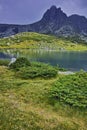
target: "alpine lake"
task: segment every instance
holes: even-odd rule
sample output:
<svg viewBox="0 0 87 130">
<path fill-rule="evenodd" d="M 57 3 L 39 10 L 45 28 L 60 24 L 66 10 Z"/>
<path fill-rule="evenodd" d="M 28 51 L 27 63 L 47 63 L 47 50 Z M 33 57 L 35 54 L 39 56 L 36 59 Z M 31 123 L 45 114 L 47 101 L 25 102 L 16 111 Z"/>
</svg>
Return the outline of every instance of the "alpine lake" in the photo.
<svg viewBox="0 0 87 130">
<path fill-rule="evenodd" d="M 61 50 L 61 51 L 52 50 L 36 49 L 18 49 L 20 50 L 16 49 L 2 49 L 4 50 L 0 50 L 0 59 L 6 60 L 8 59 L 10 63 L 10 60 L 15 57 L 16 58 L 21 57 L 25 57 L 31 61 L 35 61 L 42 62 L 50 64 L 54 66 L 58 66 L 57 65 L 70 71 L 78 71 L 82 70 L 87 71 L 87 51 L 65 51 Z"/>
</svg>

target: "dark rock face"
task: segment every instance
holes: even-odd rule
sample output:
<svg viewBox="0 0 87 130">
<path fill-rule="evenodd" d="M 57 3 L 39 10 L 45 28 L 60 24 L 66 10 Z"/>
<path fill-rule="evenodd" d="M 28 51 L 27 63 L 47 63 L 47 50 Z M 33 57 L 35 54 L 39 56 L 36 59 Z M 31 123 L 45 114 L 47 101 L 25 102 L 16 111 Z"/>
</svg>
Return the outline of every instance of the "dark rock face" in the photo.
<svg viewBox="0 0 87 130">
<path fill-rule="evenodd" d="M 75 15 L 73 15 L 69 17 L 68 20 L 69 21 L 71 26 L 74 28 L 77 33 L 87 33 L 87 19 L 83 16 Z"/>
<path fill-rule="evenodd" d="M 41 21 L 45 22 L 49 24 L 53 23 L 51 24 L 58 26 L 58 28 L 62 26 L 65 22 L 65 21 L 67 18 L 66 14 L 64 14 L 61 10 L 61 8 L 59 8 L 57 9 L 56 7 L 52 7 L 48 10 L 47 11 L 44 15 Z"/>
<path fill-rule="evenodd" d="M 44 27 L 43 28 L 45 33 L 46 28 L 45 30 L 46 27 L 48 30 L 48 34 L 50 32 L 54 34 L 55 34 L 55 31 L 59 29 L 64 25 L 67 20 L 67 18 L 66 14 L 62 12 L 61 8 L 58 8 L 58 9 L 54 6 L 53 6 L 48 10 L 47 11 L 44 15 L 40 22 L 43 23 L 44 23 Z"/>
<path fill-rule="evenodd" d="M 20 32 L 37 32 L 47 34 L 51 34 L 59 36 L 72 36 L 77 35 L 86 36 L 87 38 L 87 18 L 83 17 L 85 16 L 81 16 L 74 14 L 76 15 L 72 15 L 68 17 L 61 9 L 62 8 L 57 8 L 56 6 L 52 6 L 51 8 L 46 11 L 41 20 L 35 23 L 27 25 L 12 25 L 4 24 L 0 24 L 0 37 L 5 37 L 16 34 Z"/>
</svg>

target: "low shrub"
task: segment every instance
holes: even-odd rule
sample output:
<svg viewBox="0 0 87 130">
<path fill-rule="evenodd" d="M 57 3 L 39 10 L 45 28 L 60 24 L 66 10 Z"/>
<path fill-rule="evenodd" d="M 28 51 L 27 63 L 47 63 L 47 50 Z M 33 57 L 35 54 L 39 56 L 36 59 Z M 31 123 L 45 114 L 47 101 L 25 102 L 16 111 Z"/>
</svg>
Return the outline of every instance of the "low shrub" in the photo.
<svg viewBox="0 0 87 130">
<path fill-rule="evenodd" d="M 50 91 L 50 98 L 52 99 L 52 103 L 54 99 L 54 102 L 62 102 L 66 104 L 68 104 L 75 107 L 83 108 L 87 108 L 87 73 L 83 72 L 84 73 L 78 73 L 74 75 L 70 75 L 62 77 L 60 77 L 58 81 L 56 81 L 54 85 L 52 87 Z"/>
<path fill-rule="evenodd" d="M 57 71 L 59 71 L 54 67 L 48 64 L 38 62 L 34 62 L 30 63 L 27 59 L 22 57 L 23 58 L 18 58 L 15 62 L 10 65 L 10 68 L 16 71 L 17 71 L 16 74 L 18 76 L 25 79 L 32 78 L 40 77 L 47 78 L 55 77 L 57 75 Z"/>
<path fill-rule="evenodd" d="M 9 66 L 11 69 L 18 70 L 22 67 L 30 66 L 30 62 L 26 59 L 28 58 L 21 57 L 17 59 L 14 63 L 10 64 L 10 66 Z"/>
<path fill-rule="evenodd" d="M 48 78 L 55 77 L 57 75 L 57 71 L 59 71 L 50 65 L 41 63 L 36 63 L 32 64 L 30 65 L 32 66 L 26 67 L 21 68 L 17 74 L 18 76 L 19 74 L 19 77 L 26 79 L 30 78 L 34 78 L 39 77 Z"/>
</svg>

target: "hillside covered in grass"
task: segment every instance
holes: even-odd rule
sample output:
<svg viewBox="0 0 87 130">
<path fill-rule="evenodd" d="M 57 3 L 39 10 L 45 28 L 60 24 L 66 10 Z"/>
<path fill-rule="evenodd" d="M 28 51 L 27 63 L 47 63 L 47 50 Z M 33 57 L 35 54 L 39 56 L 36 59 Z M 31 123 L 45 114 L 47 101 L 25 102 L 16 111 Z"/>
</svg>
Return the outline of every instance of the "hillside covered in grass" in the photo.
<svg viewBox="0 0 87 130">
<path fill-rule="evenodd" d="M 23 58 L 19 58 L 18 60 L 8 67 L 5 63 L 5 66 L 0 66 L 0 130 L 86 130 L 87 128 L 87 96 L 87 73 L 81 72 L 77 73 L 74 75 L 67 76 L 58 74 L 59 69 L 51 66 L 47 64 L 29 62 L 27 59 Z M 2 64 L 4 65 L 4 61 Z"/>
<path fill-rule="evenodd" d="M 52 36 L 41 34 L 29 32 L 30 33 L 25 32 L 27 33 L 22 33 L 6 38 L 4 38 L 0 39 L 0 46 L 1 50 L 3 48 L 19 48 L 24 49 L 22 48 L 31 49 L 42 49 L 49 50 L 47 49 L 56 50 L 71 50 L 76 51 L 81 50 L 85 51 L 83 50 L 87 50 L 87 45 L 83 43 L 85 42 L 83 41 L 81 41 L 75 38 L 69 39 L 71 38 L 58 38 L 54 36 Z"/>
</svg>

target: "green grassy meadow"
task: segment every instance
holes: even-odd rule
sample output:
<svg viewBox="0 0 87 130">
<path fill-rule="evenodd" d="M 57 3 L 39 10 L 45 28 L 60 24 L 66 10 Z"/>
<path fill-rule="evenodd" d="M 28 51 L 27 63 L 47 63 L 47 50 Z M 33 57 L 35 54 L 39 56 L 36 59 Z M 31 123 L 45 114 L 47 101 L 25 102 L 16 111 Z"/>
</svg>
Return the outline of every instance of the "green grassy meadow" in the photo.
<svg viewBox="0 0 87 130">
<path fill-rule="evenodd" d="M 54 67 L 48 64 L 44 64 L 36 62 L 30 62 L 25 59 L 26 58 L 20 60 L 16 60 L 16 62 L 9 66 L 8 67 L 9 61 L 7 60 L 0 60 L 0 130 L 87 130 L 87 73 L 82 71 L 72 75 L 68 75 L 58 74 L 58 71 L 64 70 L 64 68 L 62 68 Z M 82 51 L 86 51 L 87 49 L 87 45 L 81 42 L 76 44 L 74 40 L 58 38 L 54 36 L 50 36 L 42 34 L 34 33 L 21 33 L 23 34 L 18 34 L 14 36 L 7 38 L 0 39 L 0 49 L 40 49 L 57 50 Z"/>
<path fill-rule="evenodd" d="M 29 77 L 26 79 L 19 76 L 17 74 L 19 70 L 14 69 L 13 65 L 13 69 L 5 66 L 0 66 L 0 130 L 86 130 L 87 128 L 87 114 L 86 107 L 87 109 L 87 104 L 86 100 L 85 100 L 86 108 L 82 107 L 81 109 L 79 106 L 75 107 L 68 104 L 63 99 L 63 102 L 57 99 L 57 100 L 52 96 L 55 92 L 54 85 L 59 82 L 60 82 L 60 79 L 65 80 L 66 80 L 66 85 L 70 82 L 71 84 L 73 78 L 70 78 L 68 83 L 66 76 L 57 74 L 57 76 L 55 77 L 43 78 L 45 77 L 35 77 L 31 78 Z M 82 88 L 83 92 L 87 90 L 87 86 L 86 84 L 87 81 L 83 80 L 83 84 L 81 85 L 86 85 Z M 35 64 L 31 66 L 33 67 L 38 66 L 40 67 L 38 71 L 43 71 L 40 64 L 33 63 Z M 78 79 L 74 75 L 75 80 L 76 80 L 74 84 L 79 83 Z M 84 73 L 83 75 L 78 74 L 81 76 L 81 79 L 84 79 Z M 86 94 L 85 95 L 83 99 L 87 99 Z M 61 91 L 63 87 L 59 89 L 62 93 L 63 92 L 65 91 Z M 23 74 L 26 74 L 26 71 L 23 71 Z M 87 78 L 87 74 L 85 74 L 85 79 Z M 77 92 L 77 87 L 75 88 L 74 86 L 74 91 L 75 89 Z M 44 66 L 48 69 L 50 67 L 46 66 Z M 73 85 L 69 88 L 71 89 L 72 88 L 73 89 Z M 73 76 L 72 74 L 71 77 Z M 63 83 L 64 85 L 64 80 Z M 71 100 L 72 102 L 72 97 Z"/>
<path fill-rule="evenodd" d="M 54 36 L 52 36 L 41 34 L 29 32 L 30 33 L 21 33 L 14 36 L 12 36 L 8 38 L 4 38 L 0 39 L 0 49 L 8 48 L 15 49 L 15 48 L 18 49 L 43 49 L 48 50 L 46 49 L 57 50 L 63 50 L 78 51 L 83 51 L 87 50 L 87 47 L 86 42 L 84 45 L 84 41 L 79 41 L 79 43 L 77 43 L 77 40 L 73 39 L 74 40 L 66 38 L 65 39 L 63 38 L 58 38 Z"/>
</svg>

